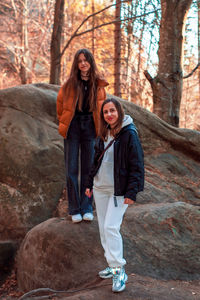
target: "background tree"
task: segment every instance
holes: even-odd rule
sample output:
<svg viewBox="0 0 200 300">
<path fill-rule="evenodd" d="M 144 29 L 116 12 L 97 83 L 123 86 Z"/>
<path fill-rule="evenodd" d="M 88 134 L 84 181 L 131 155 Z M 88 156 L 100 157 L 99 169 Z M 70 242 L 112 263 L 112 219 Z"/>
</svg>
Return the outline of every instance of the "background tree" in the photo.
<svg viewBox="0 0 200 300">
<path fill-rule="evenodd" d="M 114 59 L 114 94 L 119 97 L 121 97 L 121 83 L 120 79 L 121 71 L 120 73 L 121 61 L 121 2 L 120 0 L 116 0 L 115 19 L 117 21 L 115 24 L 115 29 L 114 33 L 115 39 L 114 50 L 115 48 Z"/>
<path fill-rule="evenodd" d="M 161 118 L 172 125 L 179 126 L 179 115 L 182 92 L 183 77 L 182 73 L 183 47 L 183 34 L 186 17 L 191 4 L 192 0 L 181 0 L 183 1 L 175 0 L 161 0 L 162 15 L 160 27 L 160 36 L 158 56 L 159 56 L 158 73 L 153 79 L 146 70 L 145 74 L 151 85 L 153 93 L 153 112 L 157 114 Z"/>
<path fill-rule="evenodd" d="M 6 0 L 0 3 L 0 86 L 3 88 L 22 83 L 21 77 L 24 73 L 25 82 L 49 82 L 49 74 L 53 74 L 53 82 L 59 85 L 58 77 L 61 85 L 68 76 L 74 54 L 80 47 L 86 47 L 93 51 L 99 68 L 109 82 L 107 90 L 110 94 L 114 94 L 114 87 L 115 77 L 114 62 L 115 54 L 114 49 L 115 31 L 115 1 L 98 0 L 71 0 L 65 1 L 63 25 L 59 51 L 56 32 L 60 33 L 60 31 L 53 31 L 55 4 L 55 0 L 37 0 L 30 2 L 26 0 Z M 135 0 L 121 2 L 121 43 L 120 72 L 119 76 L 121 97 L 153 111 L 153 93 L 149 82 L 144 75 L 144 70 L 148 70 L 157 88 L 170 72 L 170 68 L 163 68 L 163 74 L 161 74 L 160 61 L 158 66 L 158 58 L 157 53 L 159 42 L 164 44 L 163 38 L 159 41 L 159 29 L 161 18 L 161 7 L 163 11 L 162 15 L 165 16 L 165 9 L 169 11 L 171 20 L 165 19 L 173 29 L 178 8 L 181 12 L 180 5 L 183 1 L 179 1 L 174 11 L 170 0 L 166 2 L 166 6 L 161 6 L 160 0 L 145 0 L 141 1 Z M 197 128 L 197 110 L 195 106 L 199 101 L 199 85 L 198 72 L 193 72 L 197 65 L 197 32 L 194 36 L 196 26 L 192 25 L 197 19 L 197 5 L 200 1 L 194 0 L 190 9 L 184 45 L 185 49 L 182 57 L 184 64 L 182 79 L 184 93 L 181 99 L 181 106 L 180 123 L 182 127 Z M 171 33 L 169 41 L 170 53 L 167 48 L 162 56 L 159 48 L 159 55 L 164 59 L 169 54 L 173 57 L 172 45 L 177 42 L 177 36 Z M 162 96 L 166 97 L 169 89 L 171 94 L 177 88 L 169 78 L 170 83 L 166 82 L 167 90 Z M 52 59 L 53 63 L 51 68 L 52 48 L 55 53 L 58 48 L 59 64 L 54 66 L 56 59 Z M 166 63 L 174 66 L 173 71 L 177 69 L 176 60 L 168 59 Z M 27 1 L 27 9 L 19 5 Z M 162 23 L 162 27 L 167 30 L 167 24 Z M 51 46 L 51 36 L 56 38 Z M 167 36 L 163 29 L 161 37 Z M 20 72 L 22 65 L 25 72 Z M 26 29 L 23 36 L 22 28 Z M 60 64 L 60 70 L 56 67 Z M 192 72 L 194 73 L 187 77 Z"/>
<path fill-rule="evenodd" d="M 53 8 L 51 0 L 36 0 L 32 2 L 18 0 L 14 1 L 10 0 L 6 0 L 0 3 L 0 33 L 1 31 L 0 40 L 0 82 L 1 88 L 19 84 L 28 83 L 38 81 L 45 81 L 49 73 L 49 61 L 50 57 L 49 48 L 49 44 L 51 31 L 51 27 L 53 22 Z"/>
<path fill-rule="evenodd" d="M 61 45 L 62 31 L 64 15 L 64 0 L 56 0 L 55 3 L 54 19 L 53 30 L 51 40 L 51 49 L 50 78 L 50 83 L 55 84 L 60 84 L 61 61 Z"/>
<path fill-rule="evenodd" d="M 199 120 L 200 118 L 200 113 L 198 109 L 200 96 L 199 91 L 199 77 L 198 66 L 200 66 L 198 62 L 198 28 L 199 24 L 198 23 L 198 2 L 193 1 L 187 18 L 185 35 L 184 52 L 183 75 L 183 91 L 181 100 L 180 115 L 180 127 L 187 127 L 200 130 Z M 196 32 L 192 29 L 196 27 Z M 193 41 L 193 43 L 190 42 Z"/>
<path fill-rule="evenodd" d="M 200 0 L 197 0 L 198 14 L 198 63 L 200 63 Z M 200 97 L 200 68 L 198 73 L 199 81 L 199 99 Z"/>
</svg>

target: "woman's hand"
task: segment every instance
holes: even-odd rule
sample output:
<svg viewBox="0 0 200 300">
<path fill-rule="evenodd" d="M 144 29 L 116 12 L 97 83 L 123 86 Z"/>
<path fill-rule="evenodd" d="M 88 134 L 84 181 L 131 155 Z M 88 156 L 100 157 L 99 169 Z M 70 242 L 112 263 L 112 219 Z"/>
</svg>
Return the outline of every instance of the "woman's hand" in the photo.
<svg viewBox="0 0 200 300">
<path fill-rule="evenodd" d="M 125 198 L 124 200 L 124 204 L 130 204 L 131 205 L 135 203 L 135 201 L 134 201 L 129 198 Z"/>
<path fill-rule="evenodd" d="M 93 193 L 93 191 L 88 188 L 85 190 L 85 195 L 89 197 L 90 199 Z"/>
</svg>

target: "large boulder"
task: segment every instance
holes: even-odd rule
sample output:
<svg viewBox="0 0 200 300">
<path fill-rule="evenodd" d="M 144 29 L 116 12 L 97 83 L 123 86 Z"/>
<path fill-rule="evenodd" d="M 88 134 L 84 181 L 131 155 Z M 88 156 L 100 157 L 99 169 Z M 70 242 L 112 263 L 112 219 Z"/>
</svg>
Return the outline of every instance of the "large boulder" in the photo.
<svg viewBox="0 0 200 300">
<path fill-rule="evenodd" d="M 14 246 L 16 241 L 20 241 L 32 227 L 52 217 L 53 213 L 57 207 L 57 203 L 61 195 L 65 181 L 65 175 L 63 157 L 63 140 L 57 132 L 56 109 L 56 99 L 59 86 L 45 84 L 19 86 L 0 91 L 0 186 L 0 241 L 10 241 Z M 120 99 L 127 113 L 132 116 L 137 127 L 144 151 L 145 157 L 145 190 L 137 196 L 138 205 L 149 204 L 166 209 L 165 204 L 174 205 L 181 201 L 189 204 L 197 210 L 200 204 L 200 132 L 192 130 L 175 128 L 148 111 L 132 103 Z M 142 260 L 149 273 L 154 262 Z M 180 277 L 178 272 L 168 270 L 165 276 Z M 143 267 L 138 266 L 133 259 L 133 266 L 138 272 L 143 271 Z M 79 231 L 73 234 L 74 239 L 79 239 Z M 158 265 L 156 265 L 158 276 L 162 275 Z M 193 230 L 198 232 L 198 227 L 195 223 Z M 84 238 L 87 239 L 87 231 L 83 232 Z M 182 223 L 181 216 L 178 221 L 180 227 Z M 97 225 L 94 234 L 98 235 Z M 182 272 L 187 274 L 187 267 Z M 140 247 L 134 249 L 139 253 Z M 163 257 L 162 267 L 165 265 Z M 22 254 L 19 259 L 24 259 Z M 192 210 L 184 206 L 189 210 L 190 214 Z M 88 247 L 84 245 L 86 252 Z M 134 241 L 130 240 L 131 246 Z M 155 269 L 152 274 L 156 274 Z"/>
<path fill-rule="evenodd" d="M 27 234 L 21 245 L 17 258 L 17 262 L 18 285 L 21 290 L 29 290 L 41 287 L 50 287 L 54 289 L 61 289 L 65 290 L 72 287 L 81 285 L 91 280 L 92 276 L 96 276 L 97 272 L 103 265 L 104 260 L 103 256 L 103 252 L 100 245 L 96 219 L 91 223 L 83 222 L 80 224 L 74 224 L 67 219 L 63 220 L 60 218 L 52 218 L 36 226 L 31 230 Z"/>
<path fill-rule="evenodd" d="M 51 217 L 62 192 L 65 181 L 65 177 L 63 157 L 63 140 L 57 132 L 56 109 L 56 99 L 59 86 L 44 84 L 34 84 L 14 87 L 0 91 L 0 180 L 0 240 L 20 240 L 30 228 Z M 146 175 L 145 179 L 145 191 L 138 196 L 138 203 L 160 203 L 182 201 L 199 206 L 200 194 L 199 182 L 200 174 L 200 132 L 191 130 L 174 128 L 143 108 L 126 101 L 121 100 L 126 112 L 132 116 L 137 126 L 144 150 Z"/>
<path fill-rule="evenodd" d="M 162 205 L 137 205 L 128 210 L 123 226 L 123 233 L 125 244 L 125 256 L 127 260 L 127 272 L 153 276 L 159 278 L 168 278 L 189 280 L 194 279 L 200 279 L 200 257 L 199 253 L 200 245 L 200 208 L 180 202 Z M 18 286 L 24 291 L 30 290 L 41 287 L 49 287 L 59 290 L 64 290 L 77 287 L 92 281 L 97 275 L 98 271 L 105 267 L 105 262 L 100 244 L 96 220 L 90 224 L 84 222 L 74 225 L 70 221 L 53 218 L 38 225 L 31 230 L 26 236 L 20 248 L 18 255 Z"/>
<path fill-rule="evenodd" d="M 18 240 L 22 239 L 28 230 L 37 224 L 51 217 L 62 191 L 64 184 L 63 142 L 57 131 L 56 116 L 56 98 L 59 87 L 53 86 L 36 84 L 32 85 L 19 86 L 0 91 L 0 167 L 0 240 Z"/>
<path fill-rule="evenodd" d="M 189 280 L 200 279 L 200 207 L 181 202 L 175 202 L 177 203 L 152 204 L 133 206 L 128 209 L 124 222 L 123 232 L 125 239 L 125 254 L 129 259 L 129 269 L 134 272 L 159 278 Z"/>
</svg>

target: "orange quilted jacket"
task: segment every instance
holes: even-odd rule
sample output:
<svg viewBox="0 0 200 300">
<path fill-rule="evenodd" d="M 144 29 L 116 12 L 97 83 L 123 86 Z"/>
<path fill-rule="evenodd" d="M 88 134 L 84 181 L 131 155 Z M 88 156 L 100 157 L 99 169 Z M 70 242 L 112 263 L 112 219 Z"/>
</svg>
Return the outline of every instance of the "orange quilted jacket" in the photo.
<svg viewBox="0 0 200 300">
<path fill-rule="evenodd" d="M 69 127 L 75 113 L 76 104 L 75 106 L 73 102 L 78 100 L 74 100 L 74 90 L 71 89 L 68 94 L 68 96 L 67 97 L 65 93 L 66 87 L 66 82 L 60 89 L 57 98 L 57 117 L 59 121 L 59 126 L 58 130 L 60 134 L 64 138 L 66 138 Z M 96 133 L 98 133 L 99 125 L 99 119 L 101 107 L 103 102 L 106 98 L 106 96 L 105 87 L 109 84 L 104 80 L 98 79 L 97 88 L 97 109 L 93 112 L 93 116 L 95 125 Z"/>
</svg>

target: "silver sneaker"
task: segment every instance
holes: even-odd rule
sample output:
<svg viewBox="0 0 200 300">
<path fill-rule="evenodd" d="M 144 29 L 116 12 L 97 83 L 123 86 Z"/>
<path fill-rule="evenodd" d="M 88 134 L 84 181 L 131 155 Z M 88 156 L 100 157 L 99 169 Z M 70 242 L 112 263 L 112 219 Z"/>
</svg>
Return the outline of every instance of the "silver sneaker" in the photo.
<svg viewBox="0 0 200 300">
<path fill-rule="evenodd" d="M 113 268 L 113 280 L 112 291 L 115 292 L 120 292 L 124 290 L 126 286 L 125 283 L 128 279 L 128 277 L 126 273 L 125 272 L 124 268 L 123 267 L 121 268 Z"/>
<path fill-rule="evenodd" d="M 104 279 L 110 278 L 113 277 L 112 268 L 108 267 L 107 268 L 99 272 L 99 276 Z"/>
</svg>

